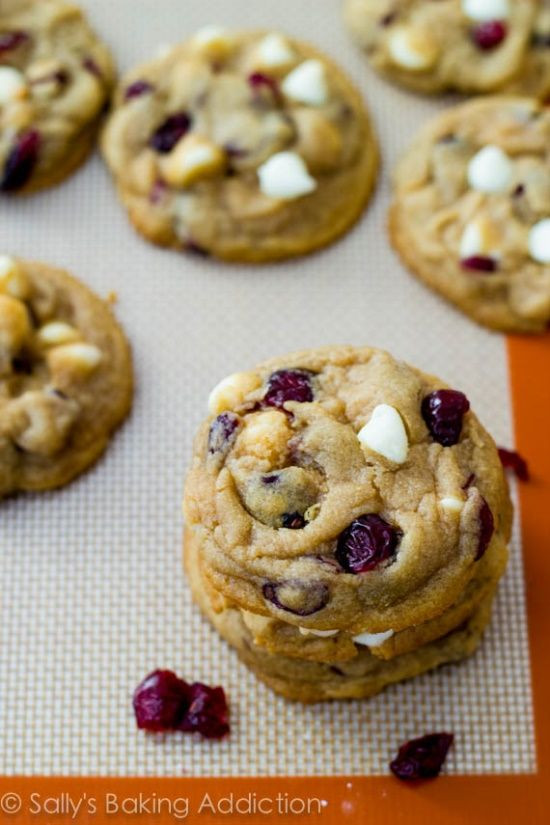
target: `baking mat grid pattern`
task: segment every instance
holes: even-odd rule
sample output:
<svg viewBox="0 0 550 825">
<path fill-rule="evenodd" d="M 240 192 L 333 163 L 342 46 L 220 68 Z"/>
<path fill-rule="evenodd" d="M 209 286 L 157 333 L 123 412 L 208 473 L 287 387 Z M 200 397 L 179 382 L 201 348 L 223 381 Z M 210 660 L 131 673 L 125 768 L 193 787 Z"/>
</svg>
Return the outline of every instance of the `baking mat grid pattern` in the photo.
<svg viewBox="0 0 550 825">
<path fill-rule="evenodd" d="M 364 92 L 373 111 L 384 157 L 380 186 L 367 214 L 348 237 L 327 251 L 298 262 L 258 269 L 225 266 L 154 249 L 133 234 L 97 156 L 61 188 L 25 200 L 0 203 L 0 249 L 66 266 L 103 295 L 114 289 L 120 297 L 117 310 L 134 346 L 137 389 L 133 414 L 94 470 L 62 491 L 16 498 L 2 503 L 0 530 L 1 559 L 0 670 L 0 773 L 66 775 L 264 775 L 385 773 L 389 755 L 401 740 L 433 729 L 453 729 L 458 739 L 447 766 L 451 773 L 524 773 L 536 770 L 524 589 L 517 524 L 510 563 L 483 646 L 472 660 L 394 687 L 367 703 L 327 703 L 307 708 L 283 701 L 254 679 L 194 608 L 180 567 L 181 491 L 193 433 L 204 411 L 208 390 L 220 377 L 278 352 L 336 342 L 379 345 L 464 389 L 499 443 L 512 444 L 505 340 L 475 327 L 421 287 L 403 271 L 386 242 L 383 223 L 389 195 L 388 173 L 402 147 L 438 105 L 392 88 L 366 71 L 362 57 L 349 45 L 340 22 L 340 0 L 187 0 L 86 0 L 90 16 L 116 52 L 121 69 L 149 56 L 161 43 L 172 42 L 208 22 L 281 29 L 316 42 L 341 62 Z M 187 678 L 225 685 L 233 711 L 233 733 L 225 743 L 210 743 L 179 736 L 150 738 L 135 730 L 130 701 L 132 689 L 151 668 L 172 667 Z"/>
</svg>

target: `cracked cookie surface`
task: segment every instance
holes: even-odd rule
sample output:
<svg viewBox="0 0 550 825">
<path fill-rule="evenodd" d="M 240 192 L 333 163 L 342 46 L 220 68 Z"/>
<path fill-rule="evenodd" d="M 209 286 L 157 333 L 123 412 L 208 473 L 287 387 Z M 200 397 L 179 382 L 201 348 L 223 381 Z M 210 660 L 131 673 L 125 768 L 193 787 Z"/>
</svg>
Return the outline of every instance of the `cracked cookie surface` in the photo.
<svg viewBox="0 0 550 825">
<path fill-rule="evenodd" d="M 18 491 L 48 489 L 64 485 L 94 462 L 107 446 L 111 433 L 127 415 L 131 404 L 133 379 L 129 346 L 108 305 L 66 272 L 43 264 L 0 256 L 0 496 Z"/>
<path fill-rule="evenodd" d="M 376 145 L 369 118 L 360 96 L 337 66 L 310 46 L 275 32 L 233 32 L 210 27 L 158 58 L 131 71 L 121 83 L 115 97 L 115 108 L 103 133 L 103 151 L 121 199 L 138 231 L 154 243 L 232 260 L 265 261 L 303 254 L 333 241 L 358 218 L 372 190 L 378 161 Z"/>
<path fill-rule="evenodd" d="M 114 80 L 114 66 L 108 50 L 96 37 L 78 7 L 63 0 L 2 0 L 0 7 L 0 193 L 29 192 L 56 184 L 71 173 L 86 157 L 93 145 L 99 118 L 109 96 Z"/>
<path fill-rule="evenodd" d="M 223 380 L 209 396 L 210 416 L 199 431 L 185 493 L 187 565 L 200 565 L 201 589 L 206 590 L 210 611 L 237 613 L 255 652 L 327 665 L 356 660 L 365 645 L 374 659 L 390 659 L 410 653 L 454 630 L 489 603 L 506 562 L 511 513 L 507 486 L 494 443 L 470 410 L 466 396 L 381 351 L 367 348 L 335 347 L 292 354 Z"/>
<path fill-rule="evenodd" d="M 550 321 L 550 112 L 536 101 L 526 98 L 492 97 L 469 102 L 445 111 L 430 122 L 421 132 L 396 167 L 394 174 L 394 196 L 389 215 L 389 230 L 392 243 L 408 267 L 413 273 L 479 323 L 501 331 L 543 332 Z"/>
<path fill-rule="evenodd" d="M 548 81 L 545 60 L 540 60 L 546 48 L 537 33 L 544 30 L 545 23 L 541 15 L 547 0 L 439 0 L 433 3 L 422 0 L 346 0 L 344 11 L 347 25 L 354 39 L 366 52 L 373 67 L 393 81 L 417 91 L 431 93 L 453 90 L 468 93 L 485 93 L 501 90 L 512 82 L 526 83 L 522 91 L 544 96 Z"/>
</svg>

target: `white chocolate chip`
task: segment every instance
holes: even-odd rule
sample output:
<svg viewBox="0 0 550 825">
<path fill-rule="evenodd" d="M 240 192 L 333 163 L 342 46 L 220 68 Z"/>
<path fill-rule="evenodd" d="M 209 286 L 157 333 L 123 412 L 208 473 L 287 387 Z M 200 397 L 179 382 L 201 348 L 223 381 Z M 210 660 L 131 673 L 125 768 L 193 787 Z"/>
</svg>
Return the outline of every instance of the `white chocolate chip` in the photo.
<svg viewBox="0 0 550 825">
<path fill-rule="evenodd" d="M 512 162 L 506 153 L 496 145 L 488 145 L 475 154 L 469 163 L 467 173 L 468 183 L 473 189 L 485 193 L 501 193 L 506 192 L 511 183 L 513 172 Z"/>
<path fill-rule="evenodd" d="M 25 97 L 28 91 L 24 76 L 16 69 L 9 66 L 0 66 L 0 106 L 5 105 L 14 101 L 19 100 Z"/>
<path fill-rule="evenodd" d="M 207 25 L 197 31 L 191 41 L 191 45 L 194 51 L 212 59 L 222 59 L 228 55 L 233 45 L 233 41 L 227 29 L 218 25 Z"/>
<path fill-rule="evenodd" d="M 536 223 L 530 230 L 528 240 L 529 253 L 534 260 L 543 264 L 550 264 L 550 218 L 546 218 Z"/>
<path fill-rule="evenodd" d="M 281 87 L 284 94 L 290 99 L 313 106 L 320 106 L 328 101 L 328 89 L 324 64 L 318 59 L 309 59 L 300 64 L 285 77 Z"/>
<path fill-rule="evenodd" d="M 78 330 L 74 327 L 67 323 L 59 321 L 53 321 L 41 326 L 37 333 L 37 340 L 44 346 L 55 346 L 79 340 L 81 336 Z"/>
<path fill-rule="evenodd" d="M 370 647 L 377 647 L 381 645 L 395 634 L 393 630 L 389 630 L 384 632 L 372 633 L 364 632 L 353 637 L 353 641 L 357 644 L 364 645 Z"/>
<path fill-rule="evenodd" d="M 208 399 L 208 409 L 211 414 L 217 415 L 224 411 L 233 409 L 239 406 L 243 401 L 247 394 L 258 388 L 261 384 L 261 378 L 254 373 L 240 372 L 228 376 L 218 383 L 211 392 Z"/>
<path fill-rule="evenodd" d="M 6 255 L 0 255 L 0 293 L 4 293 L 14 298 L 23 300 L 28 297 L 30 290 L 30 285 L 26 275 L 16 260 Z"/>
<path fill-rule="evenodd" d="M 440 504 L 443 509 L 449 512 L 454 513 L 460 513 L 464 506 L 464 500 L 451 496 L 440 498 Z"/>
<path fill-rule="evenodd" d="M 500 237 L 497 229 L 494 223 L 484 216 L 480 216 L 467 223 L 461 238 L 460 245 L 460 258 L 463 260 L 467 258 L 479 255 L 487 256 L 493 258 L 499 258 L 501 254 L 499 248 Z"/>
<path fill-rule="evenodd" d="M 27 310 L 24 304 L 16 298 L 6 295 L 0 293 L 0 348 L 10 353 L 13 353 L 18 351 L 30 333 L 31 327 Z"/>
<path fill-rule="evenodd" d="M 469 19 L 480 22 L 503 20 L 507 19 L 509 15 L 509 5 L 508 0 L 462 0 L 462 8 L 463 12 Z"/>
<path fill-rule="evenodd" d="M 257 169 L 261 191 L 269 197 L 277 199 L 291 200 L 310 193 L 316 189 L 317 183 L 310 174 L 302 158 L 296 153 L 289 151 L 285 151 L 274 154 L 262 165 Z"/>
<path fill-rule="evenodd" d="M 160 165 L 163 176 L 169 184 L 179 187 L 187 187 L 199 180 L 217 175 L 224 169 L 226 162 L 225 152 L 212 141 L 207 138 L 194 134 L 190 134 L 181 139 L 170 153 L 161 158 Z"/>
<path fill-rule="evenodd" d="M 94 345 L 83 343 L 72 343 L 54 347 L 48 351 L 47 362 L 50 369 L 53 373 L 66 371 L 79 376 L 84 376 L 89 374 L 95 370 L 99 365 L 102 359 L 102 354 L 100 349 Z"/>
<path fill-rule="evenodd" d="M 439 54 L 439 47 L 429 33 L 423 30 L 404 26 L 394 28 L 390 36 L 388 44 L 390 55 L 394 63 L 406 69 L 420 71 L 428 69 L 436 62 Z"/>
<path fill-rule="evenodd" d="M 298 627 L 300 632 L 303 636 L 312 635 L 322 638 L 326 638 L 335 636 L 339 633 L 339 629 L 331 630 L 322 630 L 310 629 L 302 627 Z"/>
<path fill-rule="evenodd" d="M 408 452 L 408 439 L 405 427 L 400 414 L 394 407 L 386 404 L 380 404 L 375 407 L 368 422 L 363 427 L 357 436 L 362 445 L 380 454 L 394 463 L 401 464 L 406 460 Z"/>
<path fill-rule="evenodd" d="M 263 68 L 270 69 L 283 67 L 293 62 L 296 56 L 294 51 L 286 39 L 278 33 L 271 33 L 262 39 L 257 46 L 254 55 L 254 65 L 258 68 Z"/>
</svg>

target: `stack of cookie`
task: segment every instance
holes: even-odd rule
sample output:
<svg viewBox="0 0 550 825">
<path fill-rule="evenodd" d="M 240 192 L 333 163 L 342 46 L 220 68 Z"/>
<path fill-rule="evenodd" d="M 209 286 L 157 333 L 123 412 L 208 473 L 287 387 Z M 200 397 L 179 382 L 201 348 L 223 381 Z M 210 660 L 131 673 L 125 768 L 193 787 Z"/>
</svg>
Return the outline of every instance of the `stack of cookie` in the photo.
<svg viewBox="0 0 550 825">
<path fill-rule="evenodd" d="M 470 409 L 466 396 L 377 349 L 338 347 L 301 352 L 263 364 L 251 372 L 232 375 L 215 388 L 210 397 L 210 415 L 199 431 L 185 494 L 186 531 L 185 546 L 186 567 L 194 595 L 213 624 L 261 679 L 286 697 L 303 701 L 371 696 L 390 684 L 472 653 L 489 619 L 492 596 L 506 562 L 511 515 L 508 490 L 494 443 Z"/>
</svg>

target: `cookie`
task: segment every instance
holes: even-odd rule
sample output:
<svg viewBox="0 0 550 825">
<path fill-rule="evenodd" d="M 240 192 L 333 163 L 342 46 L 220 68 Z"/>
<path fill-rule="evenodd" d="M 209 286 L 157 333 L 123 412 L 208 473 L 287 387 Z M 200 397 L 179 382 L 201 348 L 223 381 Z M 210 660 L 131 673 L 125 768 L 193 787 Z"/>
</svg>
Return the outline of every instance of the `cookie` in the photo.
<svg viewBox="0 0 550 825">
<path fill-rule="evenodd" d="M 62 0 L 2 0 L 0 7 L 0 193 L 29 192 L 56 184 L 69 175 L 87 156 L 93 145 L 100 115 L 108 99 L 114 80 L 114 66 L 108 50 L 96 37 L 78 7 Z"/>
<path fill-rule="evenodd" d="M 409 269 L 422 280 L 476 321 L 496 330 L 537 333 L 546 329 L 550 320 L 550 111 L 530 98 L 493 97 L 472 101 L 445 111 L 430 122 L 421 132 L 397 166 L 394 175 L 394 195 L 389 214 L 389 232 L 392 243 Z"/>
<path fill-rule="evenodd" d="M 127 415 L 131 405 L 133 380 L 129 345 L 109 306 L 66 272 L 43 264 L 0 256 L 0 496 L 19 491 L 48 489 L 64 485 L 92 464 L 106 448 L 111 434 Z"/>
<path fill-rule="evenodd" d="M 436 2 L 421 0 L 346 0 L 344 8 L 347 26 L 354 39 L 366 52 L 373 67 L 396 83 L 425 94 L 452 90 L 468 93 L 485 93 L 501 89 L 524 73 L 539 0 L 440 0 Z"/>
<path fill-rule="evenodd" d="M 506 562 L 511 515 L 508 489 L 494 443 L 469 408 L 466 395 L 380 351 L 368 348 L 336 347 L 296 353 L 228 377 L 213 390 L 209 400 L 210 416 L 199 430 L 185 490 L 186 562 L 196 597 L 222 634 L 236 646 L 249 664 L 285 695 L 310 700 L 332 696 L 368 696 L 390 683 L 439 664 L 440 640 L 487 610 Z M 344 666 L 349 678 L 335 686 L 332 668 Z M 309 681 L 297 697 L 285 679 Z M 327 678 L 331 686 L 315 687 Z M 384 670 L 380 661 L 393 662 Z"/>
<path fill-rule="evenodd" d="M 304 254 L 332 242 L 354 223 L 366 204 L 374 184 L 378 158 L 375 139 L 362 99 L 338 66 L 309 45 L 275 32 L 233 32 L 208 26 L 188 41 L 129 73 L 116 91 L 114 110 L 103 133 L 102 147 L 121 199 L 138 231 L 153 243 L 243 262 L 262 262 Z"/>
<path fill-rule="evenodd" d="M 540 0 L 537 13 L 533 25 L 529 46 L 519 76 L 503 90 L 506 94 L 525 95 L 535 97 L 548 103 L 550 96 L 550 0 Z"/>
</svg>

